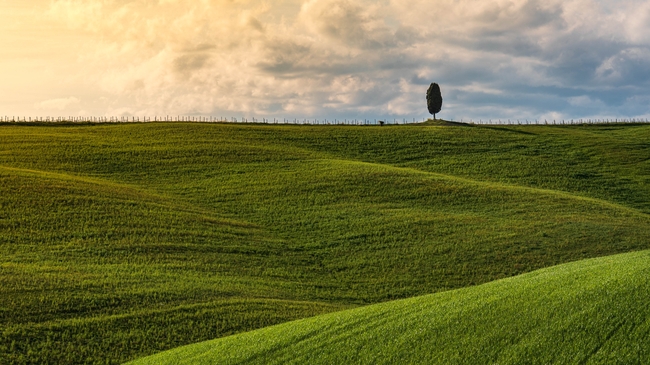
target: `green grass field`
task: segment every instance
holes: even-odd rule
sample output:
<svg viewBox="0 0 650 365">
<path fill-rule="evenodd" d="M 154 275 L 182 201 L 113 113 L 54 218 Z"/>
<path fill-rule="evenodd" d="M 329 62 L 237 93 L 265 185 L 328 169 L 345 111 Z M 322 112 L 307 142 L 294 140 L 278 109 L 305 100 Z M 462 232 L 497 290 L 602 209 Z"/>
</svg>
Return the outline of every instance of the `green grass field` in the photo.
<svg viewBox="0 0 650 365">
<path fill-rule="evenodd" d="M 477 286 L 408 299 L 398 300 L 296 321 L 224 338 L 183 347 L 135 361 L 131 365 L 194 364 L 490 364 L 647 364 L 650 360 L 650 251 L 642 251 L 574 262 Z"/>
<path fill-rule="evenodd" d="M 153 123 L 103 125 L 0 125 L 0 364 L 119 363 L 172 348 L 320 314 L 471 286 L 570 261 L 650 248 L 650 125 L 480 127 L 422 125 L 371 127 L 228 125 L 217 124 Z"/>
</svg>

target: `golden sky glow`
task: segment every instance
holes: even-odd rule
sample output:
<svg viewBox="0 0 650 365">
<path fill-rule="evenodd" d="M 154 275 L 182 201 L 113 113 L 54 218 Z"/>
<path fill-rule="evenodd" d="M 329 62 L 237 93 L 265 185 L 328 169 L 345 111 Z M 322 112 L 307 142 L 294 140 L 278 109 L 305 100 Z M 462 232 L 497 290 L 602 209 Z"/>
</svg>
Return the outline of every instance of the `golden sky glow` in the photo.
<svg viewBox="0 0 650 365">
<path fill-rule="evenodd" d="M 440 82 L 445 100 L 441 117 L 536 118 L 631 116 L 650 116 L 650 1 L 558 0 L 470 0 L 356 1 L 348 0 L 270 1 L 248 0 L 0 0 L 0 115 L 200 115 L 264 117 L 375 117 L 420 118 L 426 116 L 425 92 L 430 82 Z"/>
</svg>

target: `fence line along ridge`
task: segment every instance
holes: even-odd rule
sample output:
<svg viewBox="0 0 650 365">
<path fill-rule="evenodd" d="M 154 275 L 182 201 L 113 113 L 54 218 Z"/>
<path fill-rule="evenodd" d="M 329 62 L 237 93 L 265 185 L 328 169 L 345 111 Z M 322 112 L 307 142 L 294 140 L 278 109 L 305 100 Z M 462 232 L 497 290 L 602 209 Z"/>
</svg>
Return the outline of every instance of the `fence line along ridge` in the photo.
<svg viewBox="0 0 650 365">
<path fill-rule="evenodd" d="M 196 116 L 155 116 L 151 117 L 143 116 L 115 116 L 111 117 L 101 116 L 34 117 L 0 116 L 0 122 L 11 123 L 114 123 L 181 122 L 214 123 L 288 124 L 303 125 L 382 125 L 413 124 L 427 121 L 427 118 L 408 120 L 404 118 L 365 119 L 313 118 L 263 118 Z M 567 125 L 629 123 L 650 123 L 649 118 L 615 118 L 587 119 L 582 118 L 574 119 L 543 120 L 539 119 L 463 119 L 457 120 L 453 118 L 447 121 L 479 125 Z"/>
</svg>

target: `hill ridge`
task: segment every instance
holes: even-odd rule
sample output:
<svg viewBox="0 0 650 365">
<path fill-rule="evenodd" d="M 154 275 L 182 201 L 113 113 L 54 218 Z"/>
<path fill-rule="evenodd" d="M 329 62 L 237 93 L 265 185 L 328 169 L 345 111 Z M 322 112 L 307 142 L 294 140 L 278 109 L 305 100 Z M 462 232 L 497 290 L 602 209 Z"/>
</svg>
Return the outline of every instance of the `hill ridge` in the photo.
<svg viewBox="0 0 650 365">
<path fill-rule="evenodd" d="M 119 193 L 129 196 L 132 195 L 151 199 L 149 204 L 157 204 L 180 212 L 198 215 L 219 220 L 223 223 L 238 226 L 253 228 L 261 228 L 251 222 L 234 219 L 230 217 L 224 217 L 218 216 L 217 212 L 211 211 L 203 207 L 183 200 L 179 200 L 177 196 L 172 196 L 156 191 L 152 191 L 139 185 L 126 184 L 110 180 L 93 177 L 55 172 L 44 170 L 20 168 L 4 166 L 0 165 L 1 170 L 48 179 L 82 182 L 88 184 L 115 189 L 119 189 Z"/>
<path fill-rule="evenodd" d="M 410 167 L 404 167 L 395 165 L 348 159 L 330 159 L 334 161 L 345 162 L 353 164 L 361 164 L 379 166 L 394 169 L 400 171 L 408 171 L 427 176 L 433 176 L 452 181 L 456 181 L 486 187 L 510 189 L 521 191 L 534 192 L 540 194 L 557 196 L 594 203 L 604 206 L 618 209 L 633 213 L 645 218 L 649 218 L 650 214 L 622 204 L 606 200 L 592 197 L 574 194 L 570 192 L 554 189 L 539 188 L 516 184 L 507 183 L 495 181 L 478 180 L 454 175 L 435 172 L 426 171 Z"/>
</svg>

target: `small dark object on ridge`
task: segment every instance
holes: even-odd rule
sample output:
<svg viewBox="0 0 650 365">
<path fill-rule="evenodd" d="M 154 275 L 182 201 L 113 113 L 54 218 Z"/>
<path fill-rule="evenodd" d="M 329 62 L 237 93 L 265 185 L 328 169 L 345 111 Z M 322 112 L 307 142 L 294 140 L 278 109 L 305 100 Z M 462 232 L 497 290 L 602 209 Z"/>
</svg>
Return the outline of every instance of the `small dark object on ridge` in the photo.
<svg viewBox="0 0 650 365">
<path fill-rule="evenodd" d="M 440 112 L 442 105 L 442 98 L 440 88 L 437 83 L 431 83 L 426 95 L 428 111 L 434 116 L 434 120 L 436 119 L 435 116 L 436 113 Z"/>
<path fill-rule="evenodd" d="M 380 126 L 383 126 L 385 122 L 383 121 L 379 121 Z"/>
</svg>

